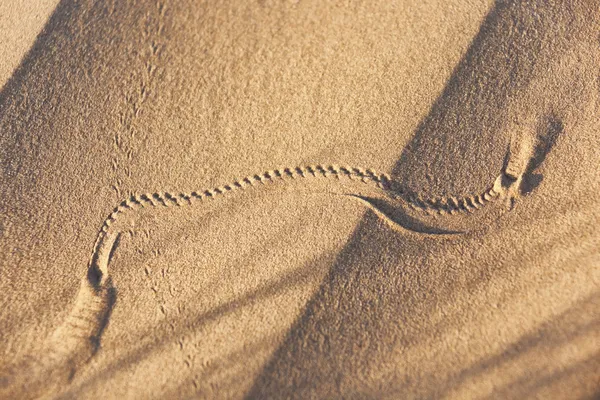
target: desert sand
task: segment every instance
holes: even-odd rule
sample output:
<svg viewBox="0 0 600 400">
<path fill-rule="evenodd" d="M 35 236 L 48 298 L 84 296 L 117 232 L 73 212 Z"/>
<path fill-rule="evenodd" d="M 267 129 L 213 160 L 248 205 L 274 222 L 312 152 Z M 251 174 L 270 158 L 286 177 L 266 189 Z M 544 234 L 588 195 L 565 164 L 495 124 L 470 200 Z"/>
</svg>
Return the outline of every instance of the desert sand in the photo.
<svg viewBox="0 0 600 400">
<path fill-rule="evenodd" d="M 594 399 L 600 395 L 600 3 L 593 1 L 294 1 L 199 2 L 191 1 L 45 1 L 35 5 L 12 0 L 0 6 L 0 86 L 0 398 L 418 399 Z"/>
</svg>

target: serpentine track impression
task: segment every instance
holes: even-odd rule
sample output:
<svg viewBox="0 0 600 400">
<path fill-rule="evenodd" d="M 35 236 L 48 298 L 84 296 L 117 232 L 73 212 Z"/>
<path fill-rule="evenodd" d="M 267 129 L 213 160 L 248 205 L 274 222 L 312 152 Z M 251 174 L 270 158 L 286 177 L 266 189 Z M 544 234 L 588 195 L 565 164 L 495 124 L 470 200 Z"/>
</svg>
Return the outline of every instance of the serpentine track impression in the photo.
<svg viewBox="0 0 600 400">
<path fill-rule="evenodd" d="M 104 222 L 95 242 L 89 263 L 87 275 L 83 279 L 72 309 L 65 320 L 45 342 L 44 349 L 32 367 L 32 375 L 41 380 L 50 372 L 60 380 L 69 381 L 77 370 L 87 362 L 98 351 L 101 335 L 106 325 L 114 302 L 114 294 L 109 271 L 109 262 L 120 234 L 124 229 L 122 222 L 136 217 L 142 210 L 156 207 L 191 206 L 216 199 L 230 193 L 259 185 L 278 182 L 305 181 L 317 185 L 316 180 L 325 184 L 323 192 L 347 196 L 361 200 L 395 229 L 430 235 L 452 235 L 483 228 L 510 209 L 519 193 L 520 183 L 532 153 L 532 146 L 520 141 L 517 145 L 511 144 L 505 167 L 490 187 L 480 193 L 460 198 L 450 196 L 430 199 L 424 199 L 417 194 L 409 192 L 389 176 L 367 169 L 321 165 L 278 169 L 247 177 L 217 188 L 187 193 L 158 193 L 135 195 L 119 204 Z"/>
</svg>

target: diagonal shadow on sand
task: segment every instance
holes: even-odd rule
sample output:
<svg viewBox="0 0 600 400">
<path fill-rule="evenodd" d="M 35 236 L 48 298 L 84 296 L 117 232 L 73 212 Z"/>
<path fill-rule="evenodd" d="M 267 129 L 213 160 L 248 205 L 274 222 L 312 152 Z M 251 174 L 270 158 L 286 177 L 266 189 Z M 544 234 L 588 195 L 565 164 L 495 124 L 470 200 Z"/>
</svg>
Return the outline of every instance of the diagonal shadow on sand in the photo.
<svg viewBox="0 0 600 400">
<path fill-rule="evenodd" d="M 317 293 L 306 306 L 304 313 L 291 328 L 287 338 L 264 369 L 246 398 L 379 398 L 391 389 L 376 382 L 392 382 L 410 398 L 436 398 L 443 393 L 442 385 L 450 385 L 440 372 L 424 376 L 409 369 L 398 372 L 389 356 L 394 350 L 397 355 L 422 344 L 423 365 L 435 355 L 428 354 L 428 341 L 439 339 L 442 335 L 432 316 L 458 298 L 468 298 L 466 282 L 490 281 L 498 271 L 492 248 L 485 249 L 485 238 L 467 237 L 455 241 L 418 238 L 388 231 L 372 213 L 368 212 L 330 270 Z M 511 130 L 517 129 L 531 117 L 547 120 L 553 111 L 543 96 L 536 98 L 526 92 L 531 82 L 542 79 L 556 55 L 568 48 L 571 41 L 579 39 L 571 33 L 581 29 L 581 9 L 563 8 L 540 1 L 530 2 L 498 1 L 485 19 L 465 56 L 456 68 L 445 89 L 416 131 L 414 138 L 404 150 L 394 170 L 394 175 L 414 188 L 428 187 L 434 194 L 471 192 L 487 183 L 502 167 L 505 148 L 510 141 Z M 467 261 L 455 266 L 443 257 L 448 251 L 462 254 Z M 455 320 L 445 319 L 446 329 L 460 329 L 462 316 Z M 467 308 L 462 310 L 466 314 L 473 311 Z"/>
<path fill-rule="evenodd" d="M 420 123 L 412 139 L 403 150 L 392 174 L 410 190 L 423 193 L 425 198 L 443 195 L 463 195 L 477 192 L 495 179 L 504 162 L 505 150 L 509 145 L 512 135 L 525 128 L 534 112 L 552 112 L 544 98 L 538 98 L 527 93 L 532 82 L 548 71 L 553 61 L 570 47 L 571 36 L 561 28 L 570 23 L 568 15 L 564 15 L 539 1 L 534 3 L 498 1 L 482 24 L 470 47 L 447 82 L 443 91 L 432 107 L 429 113 Z"/>
<path fill-rule="evenodd" d="M 166 332 L 157 338 L 147 342 L 124 354 L 108 364 L 79 384 L 68 388 L 68 394 L 80 395 L 87 389 L 103 381 L 109 380 L 124 370 L 154 356 L 172 345 L 174 337 L 184 335 L 191 330 L 196 332 L 226 316 L 235 312 L 266 300 L 276 295 L 304 284 L 317 271 L 321 270 L 331 263 L 334 254 L 329 253 L 307 263 L 303 266 L 289 272 L 277 280 L 273 280 L 242 295 L 221 304 L 202 313 L 190 312 L 185 312 L 150 329 L 138 335 L 142 338 L 150 338 L 153 332 Z M 263 340 L 241 351 L 234 352 L 230 357 L 226 357 L 200 373 L 199 380 L 208 380 L 215 371 L 233 369 L 234 365 L 239 365 L 240 357 L 248 358 L 253 356 L 252 352 L 271 348 L 272 343 L 277 340 L 276 334 Z M 172 398 L 177 396 L 189 382 L 180 383 L 174 380 L 175 386 L 166 388 L 173 391 L 173 395 L 162 394 L 164 398 Z M 247 265 L 251 254 L 246 254 L 238 260 L 240 265 Z M 170 323 L 173 330 L 166 329 Z"/>
</svg>

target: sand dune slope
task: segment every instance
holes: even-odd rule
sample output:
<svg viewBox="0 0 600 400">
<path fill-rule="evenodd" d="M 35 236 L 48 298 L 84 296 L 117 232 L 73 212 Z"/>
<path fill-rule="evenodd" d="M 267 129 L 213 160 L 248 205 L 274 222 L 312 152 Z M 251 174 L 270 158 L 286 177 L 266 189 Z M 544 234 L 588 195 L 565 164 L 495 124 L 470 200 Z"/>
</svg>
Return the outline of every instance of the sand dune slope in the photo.
<svg viewBox="0 0 600 400">
<path fill-rule="evenodd" d="M 78 2 L 63 0 L 0 94 L 0 398 L 592 398 L 600 393 L 600 258 L 599 92 L 598 5 L 595 1 L 519 2 L 364 1 L 325 4 L 317 1 L 198 2 L 190 1 Z"/>
</svg>

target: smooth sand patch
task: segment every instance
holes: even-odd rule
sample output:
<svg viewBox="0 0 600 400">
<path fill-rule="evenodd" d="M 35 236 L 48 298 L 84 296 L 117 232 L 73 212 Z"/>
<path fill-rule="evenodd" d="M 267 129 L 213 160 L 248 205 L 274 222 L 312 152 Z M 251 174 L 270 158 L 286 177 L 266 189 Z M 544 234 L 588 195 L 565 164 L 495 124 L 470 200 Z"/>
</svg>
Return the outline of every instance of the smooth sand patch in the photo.
<svg viewBox="0 0 600 400">
<path fill-rule="evenodd" d="M 5 0 L 0 3 L 0 36 L 2 39 L 0 42 L 0 53 L 2 57 L 0 61 L 0 89 L 10 77 L 34 42 L 38 34 L 40 33 L 52 12 L 58 3 L 58 0 L 42 0 L 33 2 L 26 0 Z"/>
</svg>

